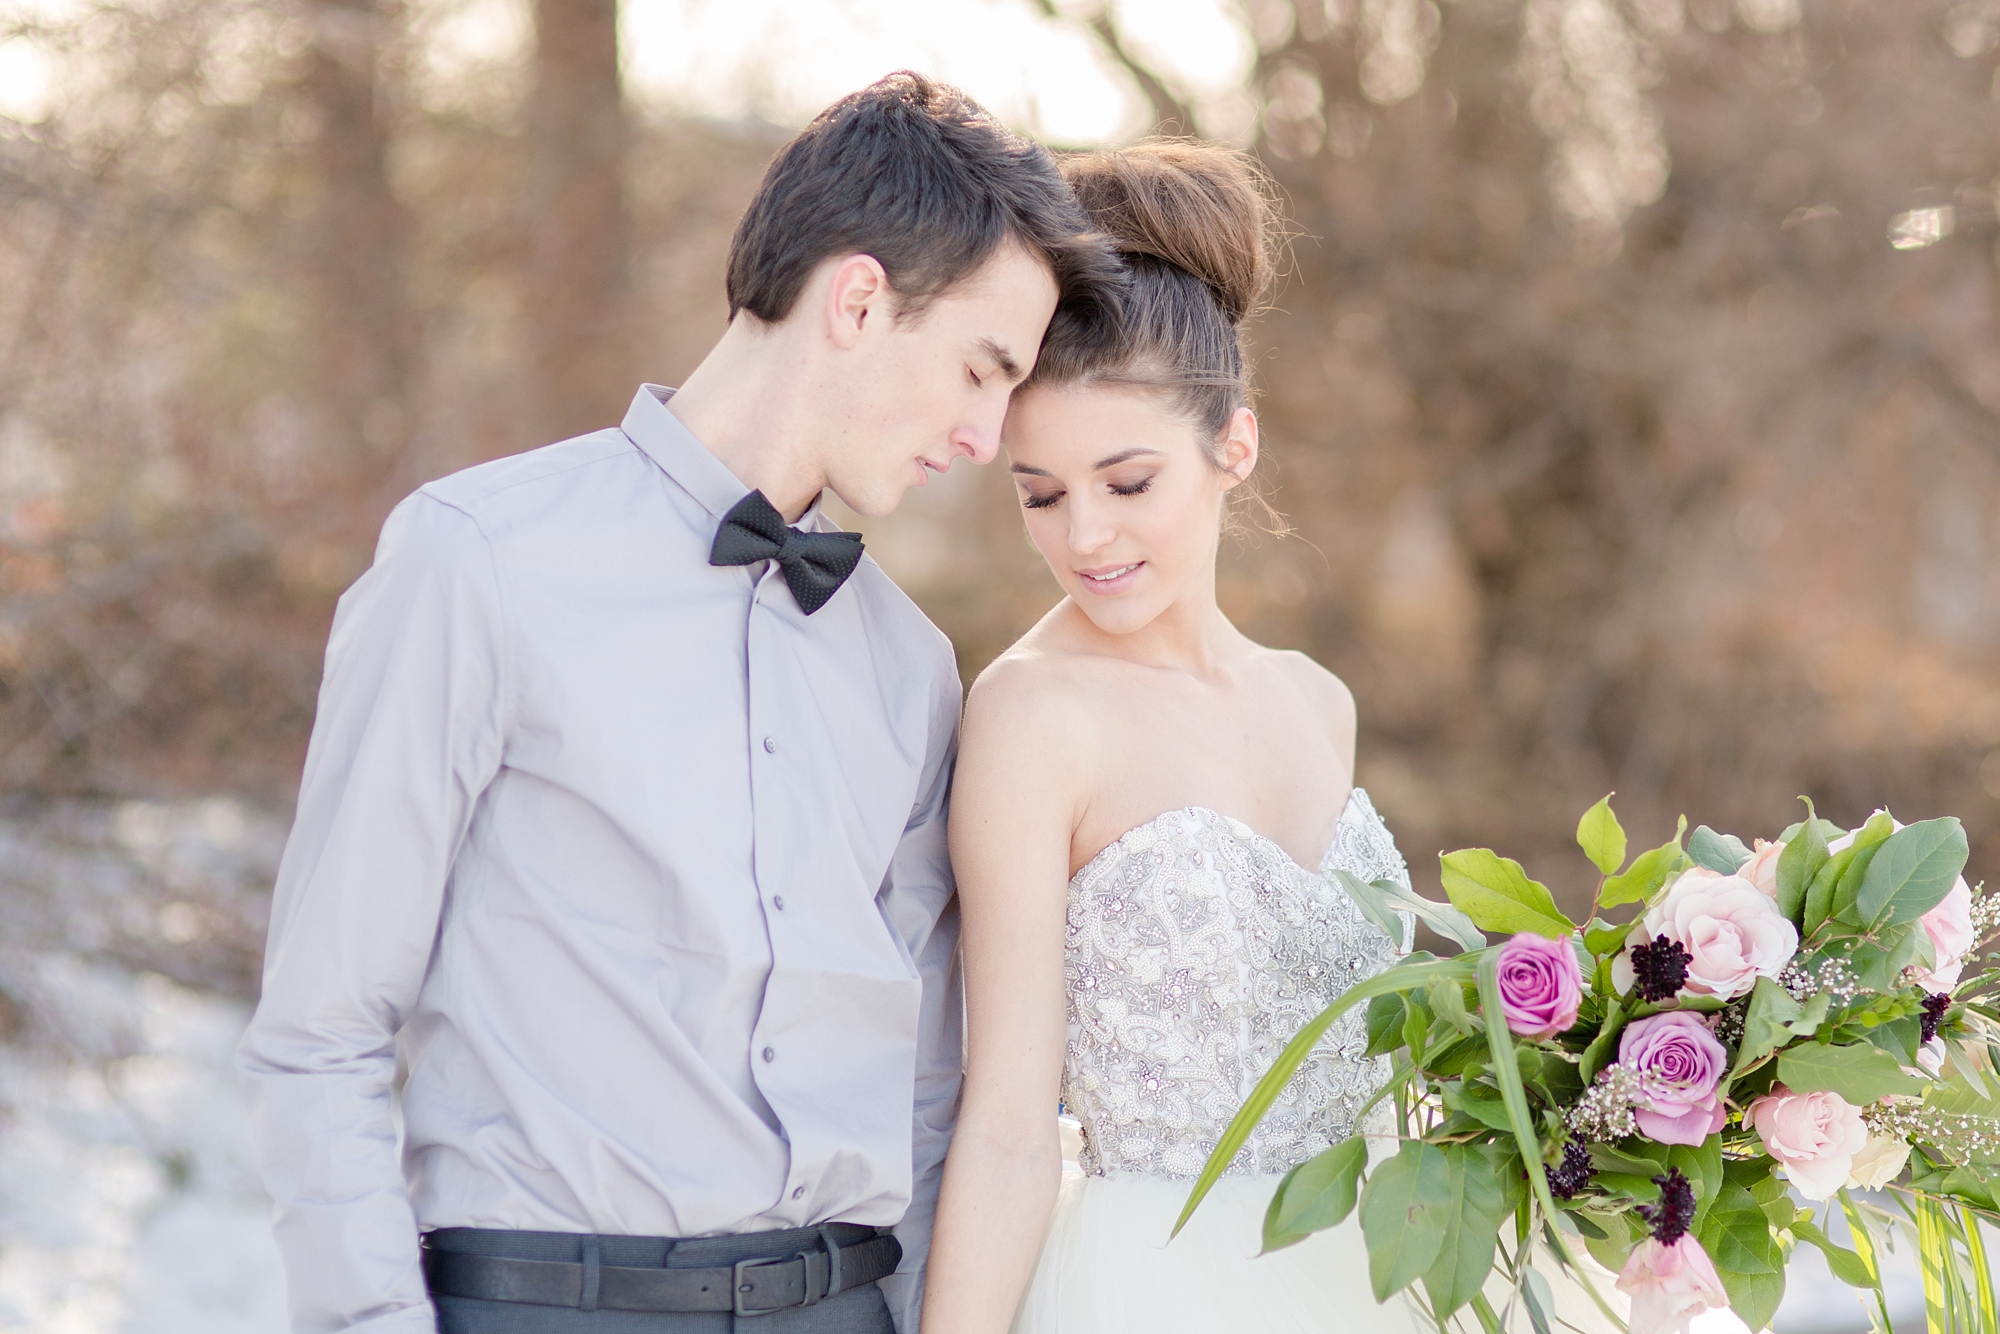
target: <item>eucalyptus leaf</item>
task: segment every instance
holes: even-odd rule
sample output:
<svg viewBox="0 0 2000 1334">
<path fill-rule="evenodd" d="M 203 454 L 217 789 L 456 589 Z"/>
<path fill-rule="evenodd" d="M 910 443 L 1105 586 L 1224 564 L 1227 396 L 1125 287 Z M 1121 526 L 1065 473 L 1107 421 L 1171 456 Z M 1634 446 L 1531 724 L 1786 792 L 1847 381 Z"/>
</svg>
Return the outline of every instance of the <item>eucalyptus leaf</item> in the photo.
<svg viewBox="0 0 2000 1334">
<path fill-rule="evenodd" d="M 1786 990 L 1768 977 L 1759 977 L 1752 992 L 1736 1059 L 1731 1071 L 1732 1076 L 1739 1074 L 1789 1041 L 1792 1035 L 1789 1025 L 1801 1017 L 1802 1007 Z"/>
<path fill-rule="evenodd" d="M 1913 922 L 1941 902 L 1963 870 L 1969 851 L 1963 827 L 1955 816 L 1911 824 L 1889 836 L 1871 863 L 1860 887 L 1856 907 L 1863 924 Z"/>
<path fill-rule="evenodd" d="M 1263 1225 L 1263 1253 L 1291 1246 L 1317 1232 L 1337 1225 L 1353 1212 L 1367 1158 L 1367 1141 L 1357 1133 L 1290 1170 L 1281 1181 L 1268 1208 Z"/>
<path fill-rule="evenodd" d="M 1793 1093 L 1832 1091 L 1857 1108 L 1893 1094 L 1923 1094 L 1930 1082 L 1905 1073 L 1894 1057 L 1872 1045 L 1830 1046 L 1808 1041 L 1779 1053 L 1777 1061 L 1777 1078 Z"/>
<path fill-rule="evenodd" d="M 1575 929 L 1573 923 L 1558 911 L 1548 888 L 1529 878 L 1519 863 L 1484 849 L 1465 849 L 1441 856 L 1443 886 L 1452 903 L 1481 930 L 1503 934 L 1531 932 L 1555 939 L 1564 939 Z"/>
<path fill-rule="evenodd" d="M 1598 901 L 1603 908 L 1647 900 L 1663 886 L 1671 876 L 1687 865 L 1687 856 L 1681 847 L 1681 836 L 1678 832 L 1673 841 L 1638 855 L 1624 872 L 1606 879 L 1601 889 Z M 1684 817 L 1680 828 L 1685 829 Z"/>
<path fill-rule="evenodd" d="M 1447 1162 L 1445 1203 L 1449 1221 L 1437 1258 L 1422 1277 L 1435 1317 L 1445 1319 L 1472 1300 L 1491 1273 L 1497 1240 L 1503 1220 L 1513 1212 L 1514 1199 L 1504 1184 L 1510 1171 L 1516 1177 L 1521 1172 L 1518 1157 L 1494 1144 L 1442 1145 Z"/>
<path fill-rule="evenodd" d="M 1450 1222 L 1451 1192 L 1451 1165 L 1443 1147 L 1418 1140 L 1405 1141 L 1397 1155 L 1375 1168 L 1361 1197 L 1360 1216 L 1368 1251 L 1371 1284 L 1377 1302 L 1384 1302 L 1418 1278 L 1435 1263 L 1444 1245 Z"/>
<path fill-rule="evenodd" d="M 1603 876 L 1615 875 L 1624 862 L 1627 848 L 1627 836 L 1610 805 L 1610 796 L 1606 795 L 1588 810 L 1580 820 L 1576 836 L 1578 844 Z"/>
<path fill-rule="evenodd" d="M 1696 1231 L 1697 1238 L 1719 1271 L 1724 1273 L 1763 1274 L 1778 1272 L 1783 1264 L 1781 1249 L 1772 1233 L 1769 1218 L 1744 1188 L 1731 1185 L 1721 1192 Z"/>
<path fill-rule="evenodd" d="M 1807 889 L 1828 858 L 1826 824 L 1815 816 L 1810 798 L 1801 798 L 1808 808 L 1808 818 L 1785 835 L 1776 873 L 1776 896 L 1780 912 L 1796 924 L 1800 920 Z"/>
<path fill-rule="evenodd" d="M 1687 855 L 1696 864 L 1725 875 L 1734 874 L 1753 854 L 1736 836 L 1719 833 L 1708 826 L 1701 825 L 1688 838 Z"/>
<path fill-rule="evenodd" d="M 1870 1265 L 1854 1252 L 1838 1246 L 1813 1222 L 1800 1221 L 1792 1223 L 1791 1230 L 1796 1237 L 1812 1245 L 1821 1252 L 1835 1278 L 1848 1286 L 1873 1289 L 1875 1282 Z"/>
<path fill-rule="evenodd" d="M 1396 915 L 1398 911 L 1412 913 L 1438 933 L 1466 950 L 1483 949 L 1488 942 L 1469 917 L 1451 905 L 1436 903 L 1391 880 L 1364 883 L 1348 872 L 1335 867 L 1335 872 L 1344 887 L 1370 921 L 1383 929 L 1400 945 L 1405 941 L 1402 919 Z M 1393 928 L 1383 924 L 1392 920 Z"/>
<path fill-rule="evenodd" d="M 1432 1010 L 1439 1020 L 1450 1025 L 1460 1033 L 1469 1034 L 1478 1031 L 1484 1025 L 1467 1008 L 1461 983 L 1454 979 L 1440 978 L 1432 981 L 1425 994 Z"/>
</svg>

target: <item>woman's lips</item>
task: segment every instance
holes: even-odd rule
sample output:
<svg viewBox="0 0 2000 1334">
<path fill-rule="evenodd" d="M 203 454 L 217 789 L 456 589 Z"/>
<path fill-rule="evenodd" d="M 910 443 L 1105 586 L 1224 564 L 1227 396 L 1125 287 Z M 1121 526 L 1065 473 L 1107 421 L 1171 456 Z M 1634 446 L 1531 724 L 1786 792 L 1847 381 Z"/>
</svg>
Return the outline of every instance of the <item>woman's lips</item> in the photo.
<svg viewBox="0 0 2000 1334">
<path fill-rule="evenodd" d="M 1145 563 L 1141 561 L 1125 565 L 1101 567 L 1094 570 L 1079 570 L 1075 572 L 1079 577 L 1083 587 L 1096 594 L 1109 595 L 1121 592 L 1132 584 Z"/>
</svg>

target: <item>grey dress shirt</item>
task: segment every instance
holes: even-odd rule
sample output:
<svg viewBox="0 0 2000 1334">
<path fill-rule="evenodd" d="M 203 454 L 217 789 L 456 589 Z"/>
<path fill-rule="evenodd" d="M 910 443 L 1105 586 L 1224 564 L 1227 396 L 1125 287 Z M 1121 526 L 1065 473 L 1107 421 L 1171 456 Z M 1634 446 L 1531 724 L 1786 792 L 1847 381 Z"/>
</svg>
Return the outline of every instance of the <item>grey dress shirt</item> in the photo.
<svg viewBox="0 0 2000 1334">
<path fill-rule="evenodd" d="M 949 642 L 869 559 L 813 617 L 802 615 L 774 563 L 718 569 L 706 560 L 719 519 L 747 490 L 664 406 L 670 390 L 643 386 L 621 426 L 471 469 L 421 488 L 386 523 L 373 567 L 340 599 L 293 829 L 278 878 L 261 1001 L 239 1053 L 298 1331 L 434 1329 L 419 1263 L 419 1229 L 454 1226 L 689 1237 L 848 1221 L 897 1227 L 907 1259 L 885 1286 L 901 1327 L 913 1332 L 931 1220 L 960 1081 L 961 1017 L 945 811 L 962 692 Z"/>
</svg>

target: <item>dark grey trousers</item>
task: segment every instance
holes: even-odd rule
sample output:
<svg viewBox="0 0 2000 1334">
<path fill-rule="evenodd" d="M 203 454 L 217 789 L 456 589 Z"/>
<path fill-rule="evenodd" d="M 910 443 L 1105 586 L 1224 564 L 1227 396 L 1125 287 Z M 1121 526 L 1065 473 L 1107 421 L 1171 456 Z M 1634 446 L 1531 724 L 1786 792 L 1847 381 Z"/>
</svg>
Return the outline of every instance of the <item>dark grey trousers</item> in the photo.
<svg viewBox="0 0 2000 1334">
<path fill-rule="evenodd" d="M 578 1309 L 447 1296 L 434 1297 L 440 1334 L 896 1334 L 887 1304 L 877 1284 L 870 1283 L 811 1305 L 742 1318 L 726 1312 L 647 1313 L 600 1309 L 587 1312 Z M 672 1241 L 660 1238 L 600 1236 L 601 1263 L 617 1266 L 695 1268 L 728 1265 L 745 1259 L 776 1258 L 820 1248 L 819 1234 L 813 1229 Z M 443 1249 L 510 1258 L 580 1263 L 583 1239 L 579 1234 L 443 1229 L 428 1235 L 427 1244 Z"/>
</svg>

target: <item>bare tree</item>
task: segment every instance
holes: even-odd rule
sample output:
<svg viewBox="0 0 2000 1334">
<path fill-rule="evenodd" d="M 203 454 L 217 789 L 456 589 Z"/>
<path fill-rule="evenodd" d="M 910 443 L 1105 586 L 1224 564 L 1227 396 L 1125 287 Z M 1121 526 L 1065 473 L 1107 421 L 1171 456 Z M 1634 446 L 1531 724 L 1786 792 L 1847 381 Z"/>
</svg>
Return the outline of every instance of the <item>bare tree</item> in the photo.
<svg viewBox="0 0 2000 1334">
<path fill-rule="evenodd" d="M 531 412 L 541 438 L 553 439 L 598 427 L 614 420 L 632 386 L 636 357 L 629 343 L 629 235 L 623 180 L 629 134 L 619 78 L 616 0 L 537 0 L 534 87 L 529 115 L 530 165 L 524 204 L 529 240 L 527 284 Z"/>
</svg>

